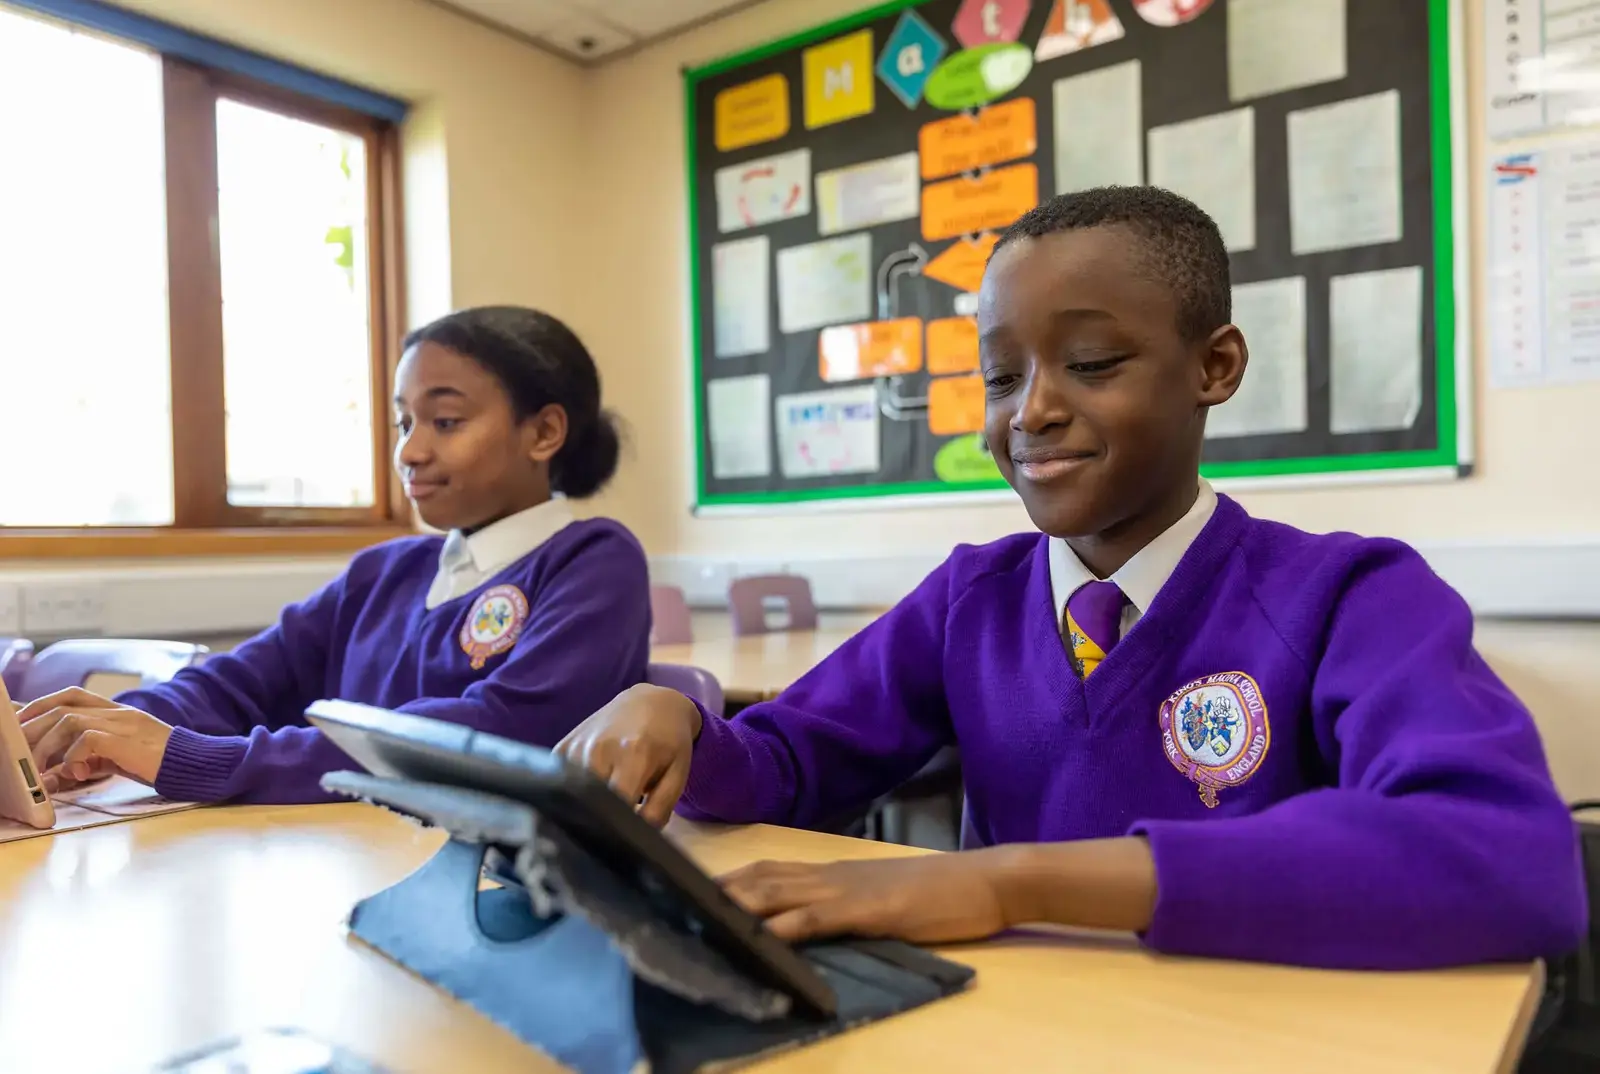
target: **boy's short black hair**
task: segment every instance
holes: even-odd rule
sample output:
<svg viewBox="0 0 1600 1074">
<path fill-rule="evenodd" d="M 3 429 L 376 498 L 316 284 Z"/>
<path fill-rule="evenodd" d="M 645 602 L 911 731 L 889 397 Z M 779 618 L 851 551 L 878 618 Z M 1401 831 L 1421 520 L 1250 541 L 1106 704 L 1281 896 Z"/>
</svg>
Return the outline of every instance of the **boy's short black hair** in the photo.
<svg viewBox="0 0 1600 1074">
<path fill-rule="evenodd" d="M 1199 340 L 1232 321 L 1230 260 L 1217 224 L 1193 202 L 1163 188 L 1144 186 L 1105 186 L 1058 195 L 1023 215 L 1001 235 L 991 256 L 1018 239 L 1103 226 L 1122 226 L 1135 235 L 1141 248 L 1141 257 L 1154 277 L 1169 286 L 1176 299 L 1179 332 L 1187 339 Z"/>
</svg>

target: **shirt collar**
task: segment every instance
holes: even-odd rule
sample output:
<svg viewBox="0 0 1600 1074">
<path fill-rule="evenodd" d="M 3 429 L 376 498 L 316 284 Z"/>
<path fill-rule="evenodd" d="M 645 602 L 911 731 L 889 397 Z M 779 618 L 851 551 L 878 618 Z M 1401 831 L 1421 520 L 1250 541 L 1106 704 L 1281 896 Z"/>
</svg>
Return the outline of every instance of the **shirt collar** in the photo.
<svg viewBox="0 0 1600 1074">
<path fill-rule="evenodd" d="M 531 552 L 573 521 L 570 505 L 564 498 L 556 498 L 501 519 L 469 535 L 454 529 L 447 534 L 440 556 L 440 569 L 447 572 L 474 568 L 480 575 L 493 574 Z"/>
<path fill-rule="evenodd" d="M 1186 552 L 1215 512 L 1218 498 L 1209 483 L 1202 478 L 1195 502 L 1186 514 L 1137 553 L 1109 579 L 1119 587 L 1140 615 L 1147 613 L 1157 594 L 1173 573 Z M 1096 580 L 1096 576 L 1084 565 L 1063 538 L 1051 538 L 1049 542 L 1049 560 L 1052 594 L 1057 616 L 1074 592 L 1083 585 Z"/>
</svg>

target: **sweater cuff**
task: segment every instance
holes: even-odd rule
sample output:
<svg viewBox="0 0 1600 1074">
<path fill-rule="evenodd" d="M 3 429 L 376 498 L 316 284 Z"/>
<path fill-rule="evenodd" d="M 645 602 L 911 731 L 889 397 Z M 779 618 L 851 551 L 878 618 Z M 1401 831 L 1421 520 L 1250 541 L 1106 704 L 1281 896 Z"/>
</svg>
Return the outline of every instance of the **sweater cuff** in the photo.
<svg viewBox="0 0 1600 1074">
<path fill-rule="evenodd" d="M 693 748 L 690 771 L 678 811 L 688 819 L 727 823 L 750 823 L 753 805 L 744 792 L 749 783 L 751 766 L 750 744 L 743 740 L 730 722 L 721 716 L 710 712 L 698 701 L 693 701 L 701 715 L 701 732 Z M 765 749 L 765 744 L 757 738 L 758 748 Z"/>
<path fill-rule="evenodd" d="M 1228 823 L 1162 820 L 1139 822 L 1128 834 L 1146 839 L 1155 865 L 1158 895 L 1149 927 L 1139 938 L 1148 948 L 1170 955 L 1300 964 L 1295 937 L 1318 929 L 1314 905 L 1301 898 L 1293 880 L 1271 876 L 1271 867 L 1260 858 L 1260 840 L 1244 836 Z"/>
<path fill-rule="evenodd" d="M 244 737 L 203 735 L 182 727 L 173 727 L 154 785 L 157 793 L 171 801 L 213 803 L 226 798 L 228 785 L 246 755 L 248 743 Z"/>
</svg>

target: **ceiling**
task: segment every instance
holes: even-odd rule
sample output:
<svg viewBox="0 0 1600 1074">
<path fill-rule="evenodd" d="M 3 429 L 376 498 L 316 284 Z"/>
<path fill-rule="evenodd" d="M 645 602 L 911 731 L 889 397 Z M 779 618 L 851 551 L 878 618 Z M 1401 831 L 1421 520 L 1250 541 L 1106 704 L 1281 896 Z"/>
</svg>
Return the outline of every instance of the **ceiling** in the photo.
<svg viewBox="0 0 1600 1074">
<path fill-rule="evenodd" d="M 755 0 L 436 0 L 480 21 L 543 45 L 580 62 L 594 63 L 737 9 L 750 6 Z"/>
</svg>

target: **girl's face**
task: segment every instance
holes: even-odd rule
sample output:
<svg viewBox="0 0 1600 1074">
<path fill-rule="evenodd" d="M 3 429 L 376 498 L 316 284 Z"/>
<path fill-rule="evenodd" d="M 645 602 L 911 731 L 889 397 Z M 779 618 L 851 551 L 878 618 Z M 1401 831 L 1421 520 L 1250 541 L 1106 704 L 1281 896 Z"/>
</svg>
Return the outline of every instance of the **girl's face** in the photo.
<svg viewBox="0 0 1600 1074">
<path fill-rule="evenodd" d="M 566 439 L 565 409 L 553 404 L 519 421 L 503 383 L 476 361 L 435 343 L 423 342 L 406 351 L 397 369 L 394 405 L 399 436 L 394 465 L 423 522 L 436 529 L 473 529 L 550 499 L 549 462 Z"/>
</svg>

